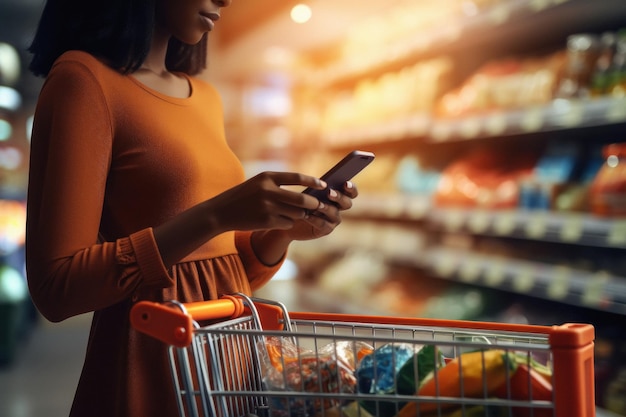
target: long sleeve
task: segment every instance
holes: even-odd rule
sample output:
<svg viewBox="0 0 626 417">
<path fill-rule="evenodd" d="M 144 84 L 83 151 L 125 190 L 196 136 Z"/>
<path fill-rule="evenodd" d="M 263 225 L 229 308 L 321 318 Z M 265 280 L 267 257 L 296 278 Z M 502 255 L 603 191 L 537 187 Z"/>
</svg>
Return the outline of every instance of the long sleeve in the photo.
<svg viewBox="0 0 626 417">
<path fill-rule="evenodd" d="M 280 268 L 284 262 L 285 256 L 275 265 L 266 265 L 260 261 L 254 252 L 251 243 L 251 238 L 252 232 L 237 232 L 235 236 L 236 245 L 249 280 L 250 286 L 253 291 L 261 287 L 269 281 L 276 273 Z"/>
<path fill-rule="evenodd" d="M 40 95 L 33 131 L 28 197 L 27 234 L 27 275 L 33 300 L 43 314 L 55 322 L 77 314 L 99 309 L 113 304 L 127 297 L 140 286 L 166 287 L 172 283 L 162 264 L 150 230 L 137 231 L 134 235 L 117 239 L 112 242 L 99 242 L 99 231 L 113 144 L 113 128 L 104 96 L 89 71 L 76 64 L 55 69 L 47 80 Z"/>
</svg>

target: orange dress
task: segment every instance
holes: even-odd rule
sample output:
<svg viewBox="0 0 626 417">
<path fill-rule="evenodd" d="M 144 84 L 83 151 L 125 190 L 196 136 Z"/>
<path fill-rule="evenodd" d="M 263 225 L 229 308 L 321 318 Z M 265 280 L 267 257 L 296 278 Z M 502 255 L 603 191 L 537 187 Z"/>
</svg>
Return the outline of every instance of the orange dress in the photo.
<svg viewBox="0 0 626 417">
<path fill-rule="evenodd" d="M 224 293 L 242 292 L 248 294 L 268 281 L 280 265 L 266 266 L 257 259 L 250 245 L 250 232 L 228 232 L 214 238 L 169 269 L 164 267 L 151 229 L 190 207 L 242 182 L 245 178 L 242 166 L 225 141 L 221 103 L 217 91 L 206 82 L 189 77 L 192 94 L 186 99 L 168 97 L 143 85 L 130 75 L 119 74 L 85 52 L 69 51 L 59 58 L 44 83 L 37 106 L 33 130 L 28 198 L 27 237 L 27 275 L 33 301 L 48 320 L 57 321 L 86 312 L 94 312 L 84 365 L 71 412 L 73 417 L 176 416 L 177 412 L 165 345 L 135 331 L 129 325 L 129 308 L 138 300 L 161 301 L 175 299 L 185 302 L 213 299 Z"/>
</svg>

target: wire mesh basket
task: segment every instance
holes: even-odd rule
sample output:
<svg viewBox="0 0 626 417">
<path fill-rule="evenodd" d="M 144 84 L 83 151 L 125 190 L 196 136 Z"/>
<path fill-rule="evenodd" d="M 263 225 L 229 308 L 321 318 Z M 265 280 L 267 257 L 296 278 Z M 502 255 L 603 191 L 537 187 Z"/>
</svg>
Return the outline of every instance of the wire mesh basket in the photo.
<svg viewBox="0 0 626 417">
<path fill-rule="evenodd" d="M 168 344 L 172 376 L 181 416 L 260 416 L 427 417 L 431 416 L 595 417 L 593 350 L 594 330 L 592 325 L 573 323 L 556 326 L 542 326 L 463 321 L 299 312 L 289 312 L 281 303 L 237 294 L 211 301 L 190 304 L 139 302 L 131 309 L 131 323 L 136 329 Z"/>
</svg>

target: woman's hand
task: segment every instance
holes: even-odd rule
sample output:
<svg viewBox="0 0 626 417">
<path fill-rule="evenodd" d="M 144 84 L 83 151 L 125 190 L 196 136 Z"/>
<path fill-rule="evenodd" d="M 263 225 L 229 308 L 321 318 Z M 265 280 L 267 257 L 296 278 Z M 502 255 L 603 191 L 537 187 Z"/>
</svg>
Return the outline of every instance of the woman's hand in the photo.
<svg viewBox="0 0 626 417">
<path fill-rule="evenodd" d="M 292 240 L 310 240 L 325 236 L 331 233 L 341 222 L 341 211 L 349 210 L 352 206 L 352 200 L 358 196 L 358 192 L 356 186 L 349 181 L 344 184 L 343 190 L 329 190 L 328 197 L 334 204 L 324 203 L 320 202 L 320 206 L 315 210 L 311 212 L 305 218 L 297 220 L 291 229 L 285 231 L 285 234 Z"/>
<path fill-rule="evenodd" d="M 221 233 L 233 230 L 237 231 L 259 231 L 264 234 L 268 231 L 282 231 L 291 229 L 300 221 L 307 217 L 309 212 L 317 210 L 320 204 L 315 197 L 285 188 L 285 186 L 299 186 L 323 189 L 328 185 L 317 178 L 297 173 L 271 172 L 264 172 L 224 192 L 189 209 L 153 230 L 165 266 L 172 265 L 209 240 Z M 257 255 L 265 262 L 269 264 L 278 260 L 290 242 L 289 237 L 280 233 L 276 238 L 269 239 L 263 238 L 262 244 L 258 248 Z"/>
<path fill-rule="evenodd" d="M 207 214 L 214 218 L 215 227 L 224 230 L 265 230 L 274 229 L 287 230 L 293 228 L 296 223 L 308 217 L 310 212 L 320 209 L 320 203 L 315 197 L 285 188 L 285 186 L 298 186 L 324 189 L 327 184 L 317 178 L 297 173 L 279 172 L 263 172 L 239 185 L 228 190 L 208 201 Z M 344 206 L 348 203 L 338 198 Z"/>
<path fill-rule="evenodd" d="M 268 265 L 273 265 L 281 259 L 290 243 L 295 240 L 310 240 L 329 235 L 341 222 L 341 211 L 347 210 L 352 207 L 352 199 L 356 198 L 358 194 L 356 186 L 351 182 L 346 182 L 342 191 L 330 190 L 328 197 L 333 203 L 322 203 L 313 197 L 318 203 L 318 208 L 310 211 L 300 219 L 295 219 L 291 227 L 286 229 L 277 229 L 254 232 L 252 239 L 252 245 L 258 257 Z"/>
</svg>

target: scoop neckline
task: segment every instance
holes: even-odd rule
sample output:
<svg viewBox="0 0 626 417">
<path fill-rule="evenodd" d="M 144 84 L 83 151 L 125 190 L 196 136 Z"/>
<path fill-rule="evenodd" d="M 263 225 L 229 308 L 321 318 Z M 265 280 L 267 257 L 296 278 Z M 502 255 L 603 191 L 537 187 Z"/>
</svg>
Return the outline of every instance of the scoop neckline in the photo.
<svg viewBox="0 0 626 417">
<path fill-rule="evenodd" d="M 184 105 L 190 103 L 194 96 L 194 88 L 193 83 L 191 79 L 187 74 L 180 72 L 176 72 L 176 74 L 184 78 L 187 82 L 189 86 L 189 96 L 184 98 L 171 96 L 161 92 L 148 86 L 135 77 L 134 75 L 130 74 L 129 77 L 134 83 L 145 91 L 154 96 L 165 101 L 175 104 Z"/>
</svg>

